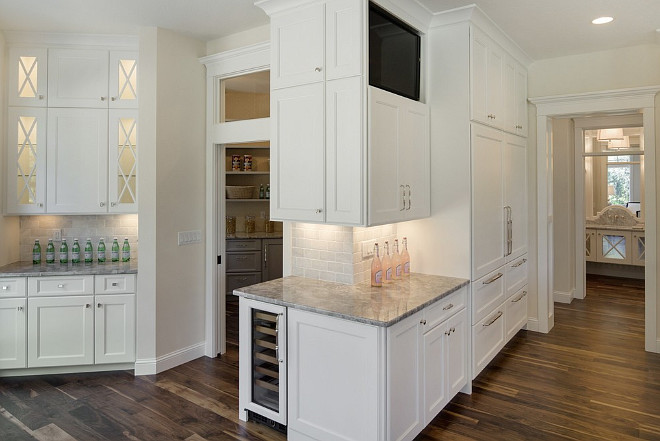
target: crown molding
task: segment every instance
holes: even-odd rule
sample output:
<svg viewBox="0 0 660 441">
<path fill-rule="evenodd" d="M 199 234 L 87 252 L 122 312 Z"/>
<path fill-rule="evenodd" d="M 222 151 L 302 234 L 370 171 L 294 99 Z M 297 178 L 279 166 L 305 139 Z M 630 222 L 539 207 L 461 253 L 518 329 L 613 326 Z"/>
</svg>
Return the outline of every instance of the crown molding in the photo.
<svg viewBox="0 0 660 441">
<path fill-rule="evenodd" d="M 5 31 L 4 33 L 6 44 L 14 46 L 29 45 L 29 46 L 60 47 L 101 47 L 108 48 L 137 50 L 139 47 L 139 36 L 135 35 L 93 34 L 61 33 L 31 32 L 19 31 Z"/>
</svg>

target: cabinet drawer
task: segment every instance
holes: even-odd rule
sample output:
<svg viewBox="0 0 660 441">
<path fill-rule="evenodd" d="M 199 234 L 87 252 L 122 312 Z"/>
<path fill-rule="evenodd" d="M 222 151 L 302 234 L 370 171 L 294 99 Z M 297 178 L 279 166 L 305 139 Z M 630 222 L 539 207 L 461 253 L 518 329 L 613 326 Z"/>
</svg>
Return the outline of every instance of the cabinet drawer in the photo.
<svg viewBox="0 0 660 441">
<path fill-rule="evenodd" d="M 226 252 L 239 251 L 256 251 L 261 250 L 261 239 L 232 239 L 230 240 L 226 240 Z"/>
<path fill-rule="evenodd" d="M 227 254 L 227 263 L 226 272 L 261 272 L 261 251 L 252 251 L 254 252 L 236 253 Z"/>
<path fill-rule="evenodd" d="M 527 310 L 527 288 L 526 286 L 506 301 L 505 308 L 506 341 L 509 341 L 527 322 L 528 313 Z"/>
<path fill-rule="evenodd" d="M 16 278 L 4 278 L 0 279 L 0 298 L 17 297 L 24 297 L 26 294 L 26 278 L 22 277 Z"/>
<path fill-rule="evenodd" d="M 505 277 L 506 281 L 506 296 L 507 298 L 516 293 L 524 286 L 527 284 L 528 265 L 526 255 L 525 255 L 507 264 Z"/>
<path fill-rule="evenodd" d="M 114 293 L 118 294 L 127 293 L 135 293 L 135 274 L 117 274 L 115 275 L 99 275 L 95 276 L 95 294 L 110 294 Z"/>
<path fill-rule="evenodd" d="M 241 273 L 239 274 L 230 274 L 226 275 L 226 292 L 228 295 L 232 295 L 234 289 L 236 289 L 254 284 L 261 283 L 261 273 Z"/>
<path fill-rule="evenodd" d="M 72 276 L 50 277 L 32 277 L 28 278 L 28 296 L 38 296 L 73 295 L 94 294 L 94 276 L 89 276 Z"/>
<path fill-rule="evenodd" d="M 490 361 L 494 358 L 504 345 L 505 313 L 504 305 L 500 305 L 500 308 L 496 308 L 494 312 L 486 317 L 474 326 L 472 331 L 473 339 L 473 380 Z"/>
<path fill-rule="evenodd" d="M 437 325 L 465 307 L 466 306 L 468 287 L 466 286 L 429 306 L 424 309 L 424 320 L 426 320 L 426 329 L 431 330 Z"/>
<path fill-rule="evenodd" d="M 496 270 L 473 283 L 472 288 L 472 324 L 477 323 L 492 312 L 496 306 L 501 304 L 505 301 L 504 282 L 504 268 L 500 268 L 500 270 Z"/>
</svg>

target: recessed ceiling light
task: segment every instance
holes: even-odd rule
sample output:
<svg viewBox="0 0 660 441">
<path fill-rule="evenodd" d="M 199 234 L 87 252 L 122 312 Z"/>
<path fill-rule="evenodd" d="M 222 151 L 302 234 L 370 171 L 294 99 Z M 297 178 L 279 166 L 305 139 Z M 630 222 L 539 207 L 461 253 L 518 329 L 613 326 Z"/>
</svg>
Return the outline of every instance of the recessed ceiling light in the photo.
<svg viewBox="0 0 660 441">
<path fill-rule="evenodd" d="M 597 18 L 593 20 L 592 19 L 592 24 L 604 24 L 609 23 L 613 21 L 613 17 L 604 16 L 602 17 Z"/>
</svg>

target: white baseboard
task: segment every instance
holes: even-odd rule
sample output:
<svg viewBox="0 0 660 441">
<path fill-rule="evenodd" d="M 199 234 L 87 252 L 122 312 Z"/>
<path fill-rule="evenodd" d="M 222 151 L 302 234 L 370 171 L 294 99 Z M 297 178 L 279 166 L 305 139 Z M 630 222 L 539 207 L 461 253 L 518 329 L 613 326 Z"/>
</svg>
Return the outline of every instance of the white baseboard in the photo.
<svg viewBox="0 0 660 441">
<path fill-rule="evenodd" d="M 527 324 L 525 328 L 525 329 L 529 331 L 538 332 L 539 328 L 538 318 L 528 318 Z"/>
<path fill-rule="evenodd" d="M 205 342 L 201 342 L 194 345 L 166 354 L 155 359 L 138 359 L 135 363 L 135 375 L 153 375 L 183 364 L 205 355 Z"/>
<path fill-rule="evenodd" d="M 573 289 L 569 292 L 558 291 L 554 291 L 553 296 L 554 303 L 555 302 L 569 304 L 570 304 L 575 297 L 575 289 Z"/>
</svg>

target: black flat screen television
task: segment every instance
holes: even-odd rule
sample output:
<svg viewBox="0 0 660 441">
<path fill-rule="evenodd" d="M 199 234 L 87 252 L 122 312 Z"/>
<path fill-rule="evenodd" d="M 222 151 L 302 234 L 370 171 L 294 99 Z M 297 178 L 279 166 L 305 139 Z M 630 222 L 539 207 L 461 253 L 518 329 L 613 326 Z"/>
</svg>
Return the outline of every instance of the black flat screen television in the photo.
<svg viewBox="0 0 660 441">
<path fill-rule="evenodd" d="M 374 86 L 417 101 L 420 97 L 420 71 L 421 39 L 416 30 L 373 3 L 369 3 L 369 84 Z"/>
</svg>

